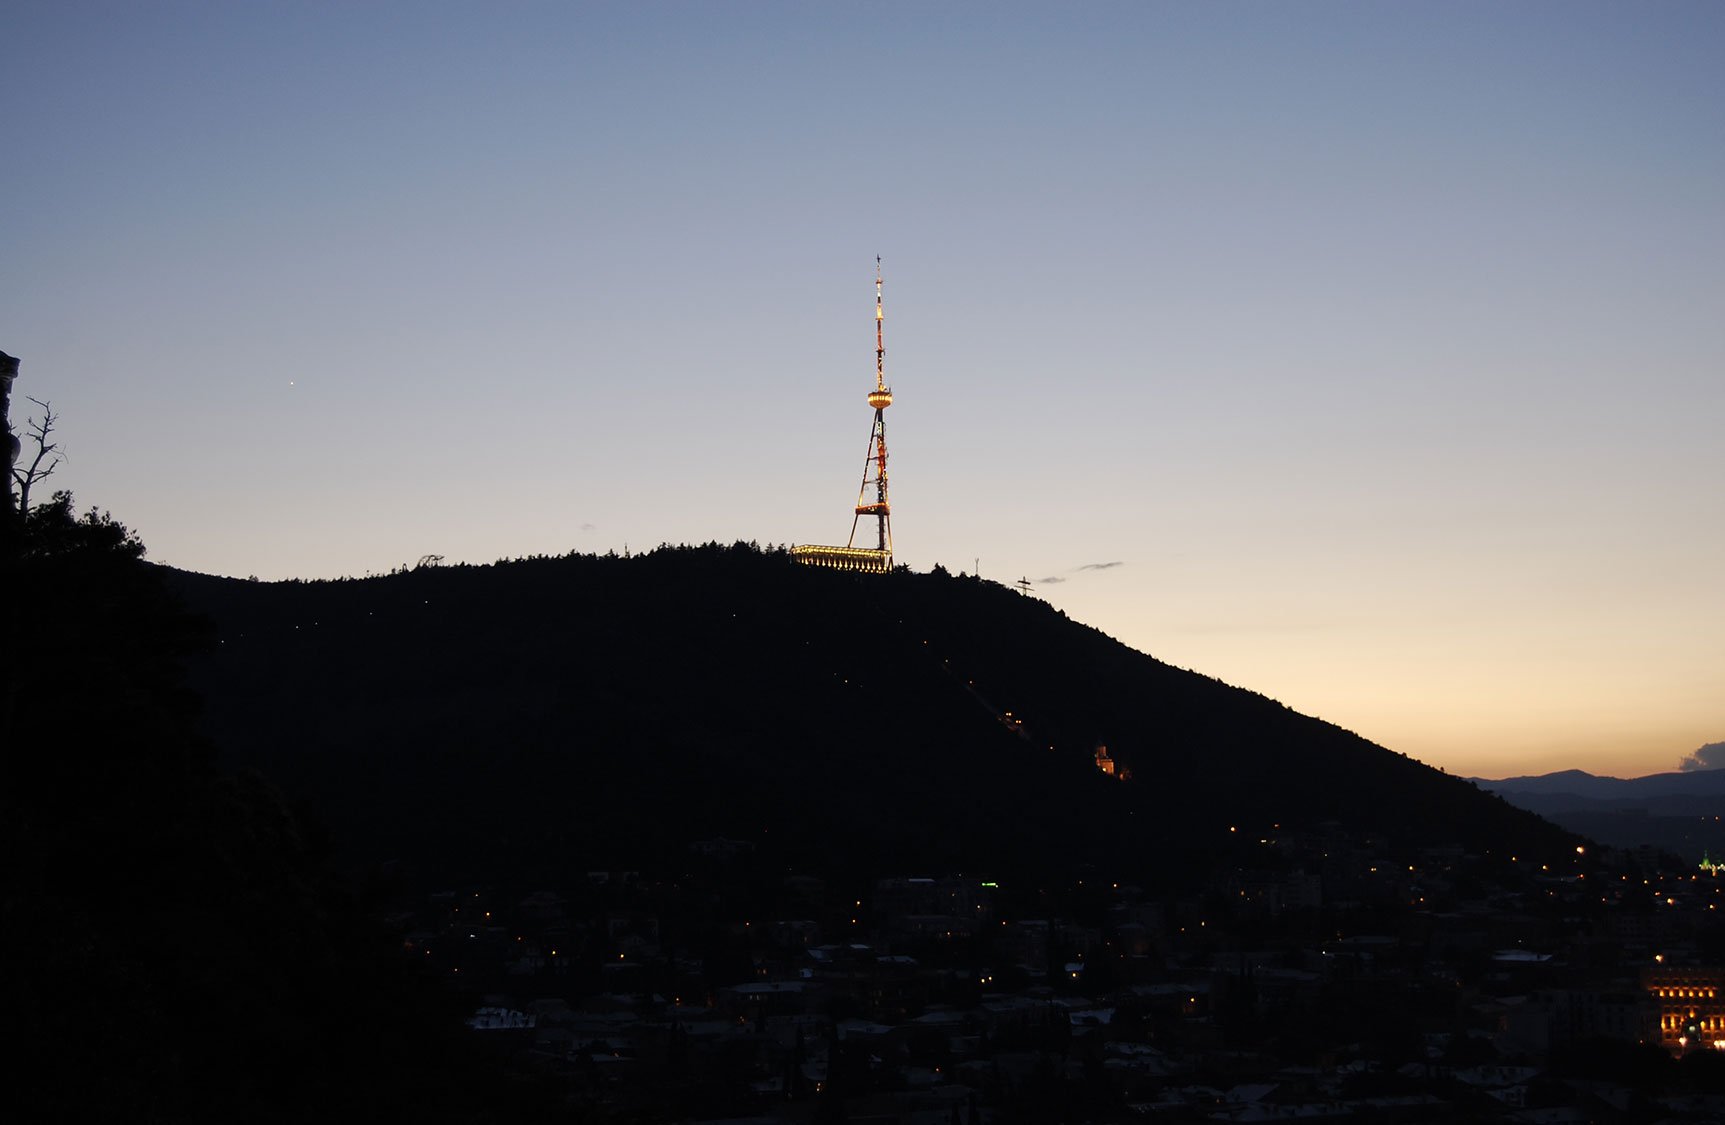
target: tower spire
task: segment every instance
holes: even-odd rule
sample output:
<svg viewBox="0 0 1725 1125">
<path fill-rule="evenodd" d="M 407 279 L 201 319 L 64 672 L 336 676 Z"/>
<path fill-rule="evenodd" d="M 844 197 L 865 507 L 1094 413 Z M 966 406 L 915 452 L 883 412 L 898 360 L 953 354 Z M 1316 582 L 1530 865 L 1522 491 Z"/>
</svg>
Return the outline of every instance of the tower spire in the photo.
<svg viewBox="0 0 1725 1125">
<path fill-rule="evenodd" d="M 885 390 L 884 379 L 884 341 L 883 336 L 884 314 L 882 298 L 882 284 L 881 257 L 877 255 L 876 295 L 877 303 L 875 316 L 877 345 L 876 354 L 877 391 Z"/>
</svg>

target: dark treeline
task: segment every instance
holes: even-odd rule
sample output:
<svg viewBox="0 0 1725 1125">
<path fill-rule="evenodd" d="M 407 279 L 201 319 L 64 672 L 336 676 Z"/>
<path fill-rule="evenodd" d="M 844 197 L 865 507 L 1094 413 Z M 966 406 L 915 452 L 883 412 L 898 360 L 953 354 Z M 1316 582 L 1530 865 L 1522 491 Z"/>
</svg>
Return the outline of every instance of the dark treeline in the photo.
<svg viewBox="0 0 1725 1125">
<path fill-rule="evenodd" d="M 470 567 L 426 567 L 364 580 L 273 584 L 172 573 L 173 584 L 216 623 L 218 645 L 196 674 L 210 702 L 208 728 L 236 767 L 260 769 L 324 816 L 345 855 L 362 863 L 407 862 L 433 881 L 483 880 L 501 871 L 554 884 L 586 869 L 678 863 L 691 842 L 722 837 L 752 844 L 793 869 L 860 877 L 900 871 L 975 870 L 1032 880 L 1091 864 L 1160 883 L 1195 879 L 1227 854 L 1228 826 L 1307 825 L 1329 820 L 1403 844 L 1462 843 L 1475 849 L 1554 850 L 1570 845 L 1559 832 L 1470 785 L 1264 698 L 1158 662 L 1005 587 L 940 571 L 872 576 L 798 567 L 782 551 L 714 544 L 622 557 L 567 556 Z M 1091 763 L 1099 742 L 1133 775 L 1127 783 L 1102 776 Z M 1020 734 L 999 721 L 1008 710 L 1025 724 Z"/>
</svg>

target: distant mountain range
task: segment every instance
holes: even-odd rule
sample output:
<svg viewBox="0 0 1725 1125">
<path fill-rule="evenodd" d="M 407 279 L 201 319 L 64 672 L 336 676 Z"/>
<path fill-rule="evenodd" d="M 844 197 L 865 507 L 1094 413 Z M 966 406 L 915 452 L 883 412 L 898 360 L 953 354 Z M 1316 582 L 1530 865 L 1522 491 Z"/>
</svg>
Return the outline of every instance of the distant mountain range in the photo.
<svg viewBox="0 0 1725 1125">
<path fill-rule="evenodd" d="M 411 571 L 355 581 L 259 583 L 168 571 L 178 593 L 215 623 L 219 645 L 194 668 L 208 732 L 233 768 L 258 767 L 313 810 L 345 853 L 370 862 L 409 857 L 454 878 L 504 868 L 528 878 L 684 856 L 701 841 L 763 849 L 798 870 L 1072 870 L 1091 864 L 1152 877 L 1197 877 L 1250 832 L 1326 824 L 1402 846 L 1439 843 L 1553 853 L 1574 847 L 1566 834 L 1473 785 L 1251 692 L 1159 662 L 1004 586 L 947 572 L 862 575 L 796 566 L 785 553 L 744 545 L 662 549 L 631 558 L 576 556 Z M 1094 760 L 1100 744 L 1130 781 L 1104 775 Z"/>
<path fill-rule="evenodd" d="M 1705 852 L 1718 860 L 1725 850 L 1725 768 L 1664 773 L 1628 779 L 1598 776 L 1576 770 L 1498 780 L 1474 779 L 1477 784 L 1511 803 L 1600 842 L 1621 847 L 1652 846 L 1671 851 L 1694 863 Z"/>
</svg>

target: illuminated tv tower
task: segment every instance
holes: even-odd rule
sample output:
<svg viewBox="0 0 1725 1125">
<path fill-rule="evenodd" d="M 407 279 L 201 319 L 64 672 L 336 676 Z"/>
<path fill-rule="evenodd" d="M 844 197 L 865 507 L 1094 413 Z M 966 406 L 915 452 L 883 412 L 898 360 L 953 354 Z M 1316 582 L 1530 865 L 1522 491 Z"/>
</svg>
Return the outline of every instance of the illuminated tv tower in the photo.
<svg viewBox="0 0 1725 1125">
<path fill-rule="evenodd" d="M 867 395 L 867 402 L 874 410 L 874 421 L 849 543 L 854 549 L 858 525 L 865 514 L 875 516 L 878 524 L 877 550 L 885 554 L 890 562 L 892 548 L 888 489 L 887 448 L 884 425 L 884 411 L 892 402 L 892 391 L 884 382 L 884 316 L 880 259 L 877 255 L 876 302 L 876 388 Z M 873 487 L 873 500 L 869 499 L 871 483 Z"/>
<path fill-rule="evenodd" d="M 892 545 L 884 411 L 893 401 L 892 391 L 884 382 L 884 313 L 880 259 L 877 255 L 876 298 L 876 386 L 866 397 L 875 412 L 859 496 L 855 506 L 850 540 L 845 547 L 808 545 L 792 546 L 793 557 L 800 563 L 884 574 L 892 569 Z M 856 546 L 857 532 L 864 516 L 873 516 L 877 523 L 877 540 L 874 548 Z"/>
</svg>

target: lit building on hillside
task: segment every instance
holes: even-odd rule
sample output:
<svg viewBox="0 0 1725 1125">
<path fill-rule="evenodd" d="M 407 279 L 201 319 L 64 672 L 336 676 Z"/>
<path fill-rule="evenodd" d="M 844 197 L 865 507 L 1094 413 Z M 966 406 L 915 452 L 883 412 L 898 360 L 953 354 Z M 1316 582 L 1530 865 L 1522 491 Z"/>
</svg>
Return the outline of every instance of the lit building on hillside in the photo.
<svg viewBox="0 0 1725 1125">
<path fill-rule="evenodd" d="M 1698 1049 L 1725 1050 L 1725 968 L 1662 965 L 1643 972 L 1642 985 L 1659 1005 L 1660 1044 L 1677 1056 Z"/>
</svg>

